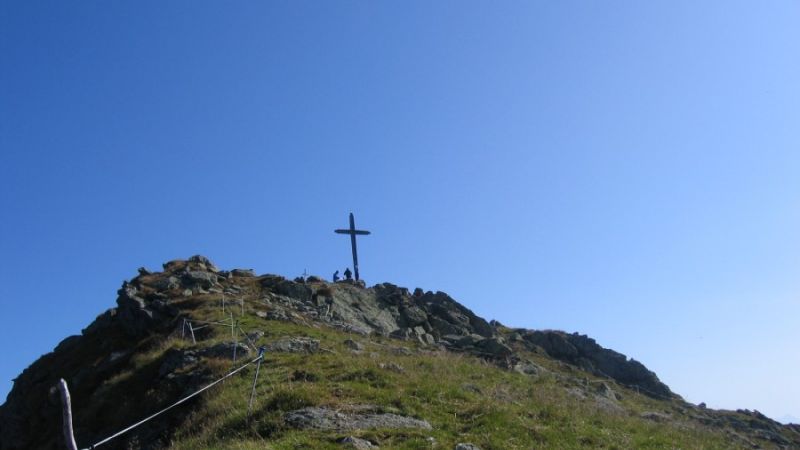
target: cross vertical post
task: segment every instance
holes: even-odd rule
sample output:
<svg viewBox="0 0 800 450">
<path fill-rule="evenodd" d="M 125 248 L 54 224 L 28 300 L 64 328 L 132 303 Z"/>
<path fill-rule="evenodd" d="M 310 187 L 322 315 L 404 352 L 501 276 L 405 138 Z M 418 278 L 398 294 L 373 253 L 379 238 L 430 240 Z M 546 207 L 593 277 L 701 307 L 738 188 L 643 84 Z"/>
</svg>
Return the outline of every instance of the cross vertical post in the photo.
<svg viewBox="0 0 800 450">
<path fill-rule="evenodd" d="M 358 230 L 355 228 L 354 217 L 352 211 L 349 216 L 349 229 L 337 229 L 333 231 L 339 234 L 349 234 L 351 239 L 351 243 L 355 280 L 357 281 L 360 279 L 359 274 L 357 253 L 356 240 L 356 235 L 369 235 L 371 232 L 363 230 Z"/>
</svg>

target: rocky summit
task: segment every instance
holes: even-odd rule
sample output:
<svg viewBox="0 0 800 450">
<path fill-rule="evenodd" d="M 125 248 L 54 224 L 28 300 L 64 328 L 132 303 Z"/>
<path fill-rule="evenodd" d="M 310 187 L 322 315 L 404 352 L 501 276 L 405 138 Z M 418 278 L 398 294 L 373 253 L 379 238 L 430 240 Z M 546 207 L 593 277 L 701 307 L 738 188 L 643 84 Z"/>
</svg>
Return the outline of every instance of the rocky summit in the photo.
<svg viewBox="0 0 800 450">
<path fill-rule="evenodd" d="M 753 410 L 717 411 L 683 401 L 641 363 L 604 347 L 583 334 L 514 328 L 483 319 L 446 294 L 383 283 L 370 287 L 349 281 L 330 283 L 319 277 L 289 279 L 275 275 L 258 275 L 251 269 L 220 270 L 205 256 L 166 262 L 161 273 L 139 268 L 138 275 L 120 287 L 115 306 L 101 314 L 78 335 L 68 337 L 20 374 L 0 411 L 0 449 L 65 449 L 58 381 L 65 379 L 72 394 L 74 432 L 79 448 L 155 449 L 264 449 L 369 448 L 448 449 L 612 448 L 800 448 L 800 426 L 784 426 Z M 222 381 L 190 399 L 104 443 L 108 437 L 225 377 Z"/>
</svg>

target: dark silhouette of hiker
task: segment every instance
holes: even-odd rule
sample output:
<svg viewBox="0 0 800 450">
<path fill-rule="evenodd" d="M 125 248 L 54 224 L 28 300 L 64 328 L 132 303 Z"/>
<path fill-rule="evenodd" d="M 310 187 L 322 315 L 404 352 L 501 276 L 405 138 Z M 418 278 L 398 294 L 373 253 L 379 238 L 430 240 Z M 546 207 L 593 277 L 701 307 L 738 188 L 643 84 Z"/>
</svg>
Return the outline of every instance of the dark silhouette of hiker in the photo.
<svg viewBox="0 0 800 450">
<path fill-rule="evenodd" d="M 352 279 L 352 273 L 349 268 L 346 268 L 345 272 L 344 273 L 345 279 L 351 281 Z"/>
<path fill-rule="evenodd" d="M 333 281 L 335 282 L 339 281 L 340 277 L 339 276 L 339 272 L 340 271 L 336 270 L 333 275 Z"/>
</svg>

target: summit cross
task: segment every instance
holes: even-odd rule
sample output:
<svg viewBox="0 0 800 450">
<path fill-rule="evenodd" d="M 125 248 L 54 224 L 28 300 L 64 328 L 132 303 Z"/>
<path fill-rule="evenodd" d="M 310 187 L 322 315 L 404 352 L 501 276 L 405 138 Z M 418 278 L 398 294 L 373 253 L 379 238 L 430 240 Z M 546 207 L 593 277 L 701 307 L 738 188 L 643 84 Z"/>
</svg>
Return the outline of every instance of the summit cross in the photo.
<svg viewBox="0 0 800 450">
<path fill-rule="evenodd" d="M 356 239 L 356 235 L 369 235 L 371 232 L 363 230 L 358 230 L 355 228 L 354 217 L 353 213 L 350 213 L 349 218 L 349 229 L 336 229 L 334 233 L 343 234 L 349 234 L 351 239 L 351 243 L 352 251 L 354 272 L 355 280 L 358 281 L 359 279 L 359 274 L 357 254 Z"/>
</svg>

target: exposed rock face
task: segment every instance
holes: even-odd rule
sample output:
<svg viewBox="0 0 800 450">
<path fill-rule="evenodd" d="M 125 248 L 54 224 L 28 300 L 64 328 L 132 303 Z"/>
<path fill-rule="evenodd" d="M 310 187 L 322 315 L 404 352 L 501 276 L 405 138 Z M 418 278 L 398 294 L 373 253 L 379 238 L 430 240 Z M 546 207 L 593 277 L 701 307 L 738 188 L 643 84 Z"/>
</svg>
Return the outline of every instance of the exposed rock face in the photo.
<svg viewBox="0 0 800 450">
<path fill-rule="evenodd" d="M 183 284 L 188 287 L 199 287 L 207 289 L 214 287 L 218 280 L 217 274 L 201 271 L 187 271 L 183 277 Z"/>
<path fill-rule="evenodd" d="M 592 339 L 584 335 L 572 334 L 556 331 L 523 331 L 523 338 L 528 344 L 540 347 L 551 357 L 574 364 L 590 372 L 613 379 L 624 385 L 640 388 L 645 394 L 660 398 L 669 398 L 675 395 L 658 379 L 655 373 L 648 370 L 644 365 L 617 352 L 601 347 Z"/>
<path fill-rule="evenodd" d="M 295 311 L 342 329 L 364 335 L 372 333 L 417 341 L 429 345 L 437 343 L 444 334 L 464 336 L 474 334 L 487 338 L 494 337 L 494 331 L 489 324 L 442 292 L 410 295 L 407 289 L 387 283 L 380 284 L 368 289 L 349 283 L 328 284 L 321 281 L 307 282 L 294 282 L 281 277 L 267 276 L 261 279 L 261 285 L 272 294 L 273 314 L 289 321 Z M 483 345 L 491 346 L 493 342 L 488 342 Z"/>
<path fill-rule="evenodd" d="M 178 313 L 174 308 L 170 308 L 166 301 L 158 298 L 148 301 L 139 296 L 139 292 L 135 286 L 126 283 L 118 292 L 119 296 L 117 300 L 118 308 L 116 313 L 117 321 L 130 336 L 142 336 L 152 332 L 156 332 L 169 325 L 171 319 Z"/>
<path fill-rule="evenodd" d="M 479 335 L 473 334 L 465 336 L 451 335 L 446 335 L 441 337 L 448 347 L 495 358 L 503 358 L 513 354 L 513 350 L 503 342 L 503 338 L 497 337 L 485 338 Z"/>
<path fill-rule="evenodd" d="M 297 321 L 299 316 L 325 322 L 332 326 L 362 335 L 373 334 L 387 335 L 398 339 L 413 340 L 426 345 L 442 344 L 451 349 L 502 361 L 513 356 L 514 350 L 497 331 L 502 325 L 496 322 L 492 325 L 442 292 L 431 293 L 416 289 L 413 295 L 406 289 L 386 282 L 366 289 L 350 283 L 329 284 L 316 277 L 305 280 L 292 281 L 276 276 L 261 277 L 261 285 L 271 293 L 272 309 L 265 314 L 268 319 Z M 667 398 L 673 395 L 667 386 L 640 363 L 614 351 L 603 348 L 588 336 L 552 331 L 518 330 L 510 337 L 530 347 L 540 347 L 552 357 L 575 365 L 594 374 L 610 378 L 626 385 L 639 387 L 642 393 L 659 398 Z M 528 367 L 532 373 L 538 370 Z"/>
</svg>

